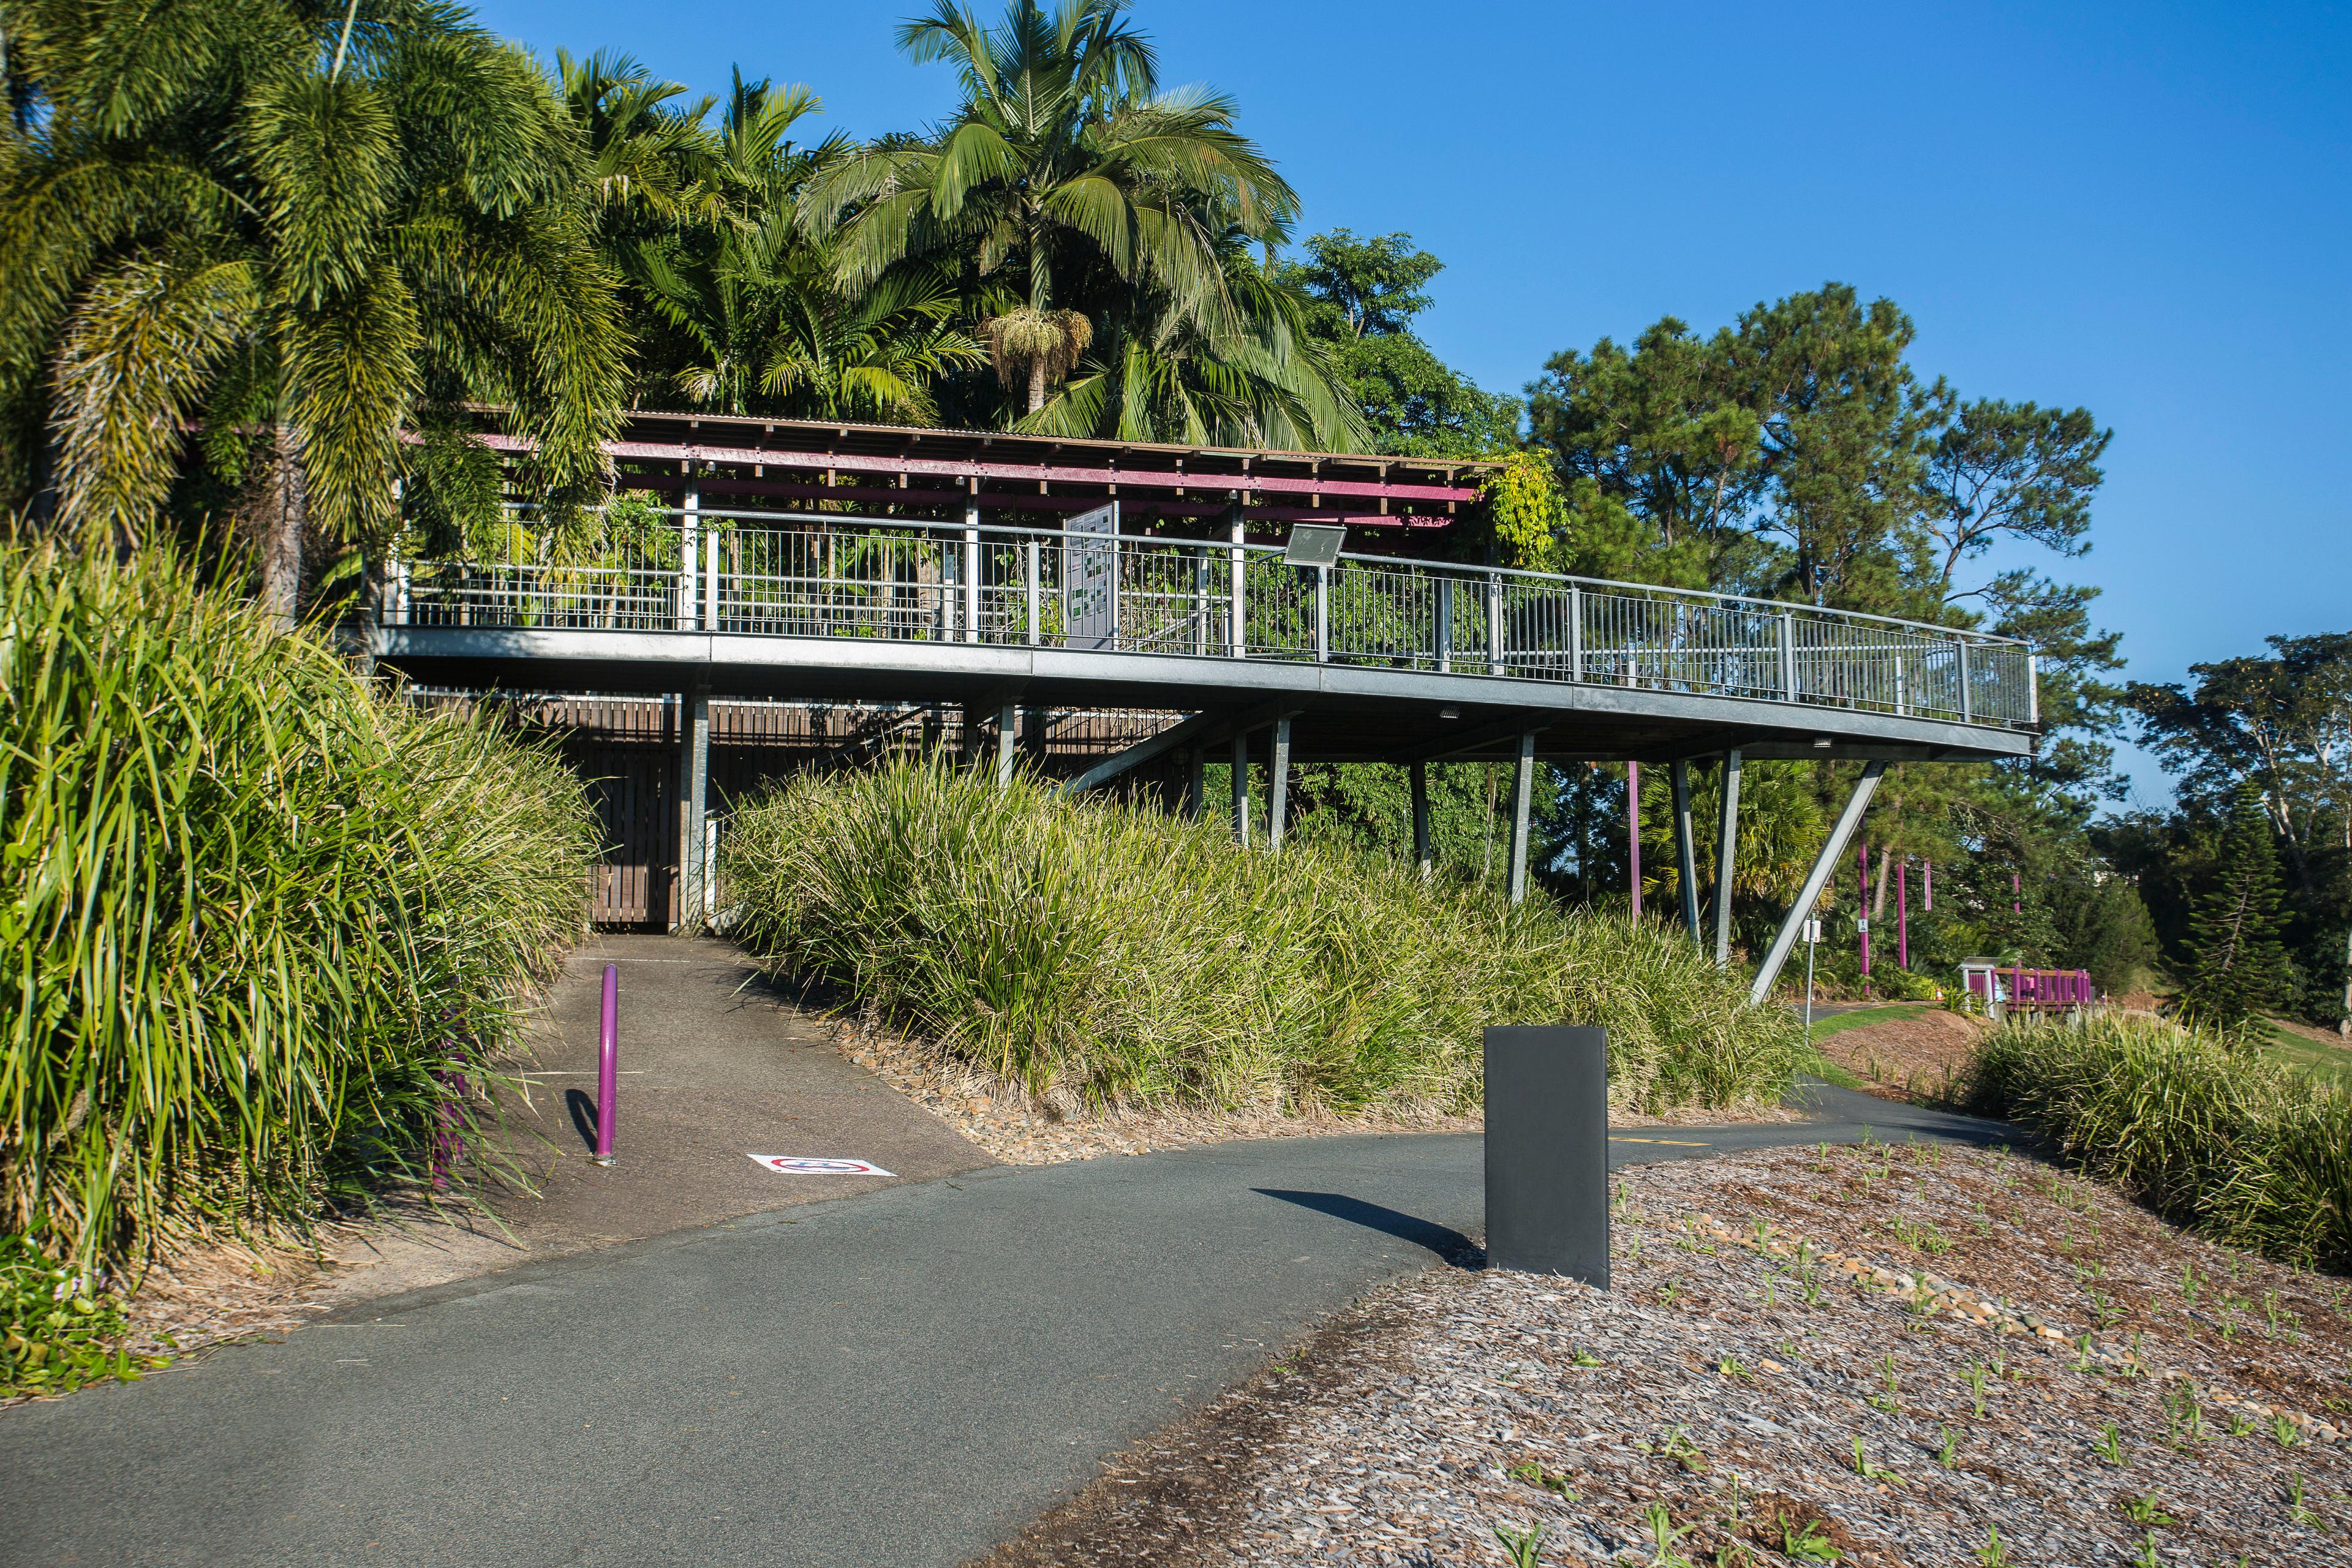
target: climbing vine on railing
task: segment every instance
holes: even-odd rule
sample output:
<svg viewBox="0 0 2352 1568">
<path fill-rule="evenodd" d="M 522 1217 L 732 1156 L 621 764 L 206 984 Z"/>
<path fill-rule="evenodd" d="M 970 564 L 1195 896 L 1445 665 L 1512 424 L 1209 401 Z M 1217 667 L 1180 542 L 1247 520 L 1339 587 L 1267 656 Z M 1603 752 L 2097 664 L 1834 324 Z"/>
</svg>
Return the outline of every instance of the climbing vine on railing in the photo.
<svg viewBox="0 0 2352 1568">
<path fill-rule="evenodd" d="M 1501 468 L 1481 482 L 1482 492 L 1488 503 L 1500 564 L 1528 570 L 1550 570 L 1556 555 L 1562 509 L 1561 494 L 1549 464 L 1538 454 L 1523 451 L 1508 455 Z"/>
</svg>

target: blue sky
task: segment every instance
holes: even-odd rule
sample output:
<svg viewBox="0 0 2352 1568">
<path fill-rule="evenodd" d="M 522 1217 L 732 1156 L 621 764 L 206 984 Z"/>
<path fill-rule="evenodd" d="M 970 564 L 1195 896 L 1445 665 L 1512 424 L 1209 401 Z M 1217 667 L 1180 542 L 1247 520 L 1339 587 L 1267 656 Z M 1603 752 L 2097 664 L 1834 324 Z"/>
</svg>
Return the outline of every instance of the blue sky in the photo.
<svg viewBox="0 0 2352 1568">
<path fill-rule="evenodd" d="M 2057 567 L 2102 586 L 2101 622 L 2122 631 L 2134 678 L 2179 680 L 2191 662 L 2258 650 L 2263 637 L 2352 626 L 2345 372 L 2352 339 L 2352 15 L 2327 5 L 1430 5 L 1145 0 L 1136 15 L 1160 47 L 1165 81 L 1213 83 L 1239 99 L 1243 128 L 1276 157 L 1306 200 L 1305 229 L 1406 230 L 1448 263 L 1422 330 L 1441 354 L 1492 389 L 1518 389 L 1557 349 L 1633 334 L 1664 313 L 1709 330 L 1751 304 L 1833 279 L 1896 300 L 1919 326 L 1913 363 L 1966 395 L 2085 405 L 2115 430 L 2090 557 Z M 817 89 L 831 124 L 858 136 L 917 126 L 950 106 L 950 72 L 904 62 L 890 41 L 911 0 L 756 6 L 732 0 L 496 0 L 478 8 L 486 25 L 538 50 L 617 48 L 700 90 L 722 91 L 730 65 Z M 2168 794 L 2160 771 L 2134 760 L 2138 797 L 2153 805 Z"/>
</svg>

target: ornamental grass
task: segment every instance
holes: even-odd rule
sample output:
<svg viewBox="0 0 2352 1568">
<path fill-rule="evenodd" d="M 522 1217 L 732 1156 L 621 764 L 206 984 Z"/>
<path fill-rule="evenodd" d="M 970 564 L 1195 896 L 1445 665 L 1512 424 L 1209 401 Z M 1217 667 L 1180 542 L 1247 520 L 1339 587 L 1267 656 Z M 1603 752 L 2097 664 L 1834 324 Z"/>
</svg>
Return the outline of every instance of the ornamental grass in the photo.
<svg viewBox="0 0 2352 1568">
<path fill-rule="evenodd" d="M 784 976 L 838 987 L 856 1005 L 1048 1102 L 1300 1112 L 1471 1112 L 1481 1103 L 1481 1028 L 1491 1024 L 1593 1023 L 1609 1028 L 1612 1104 L 1647 1110 L 1777 1100 L 1803 1057 L 1801 1028 L 1785 1013 L 1748 1008 L 1743 986 L 1671 928 L 1571 910 L 1538 895 L 1515 909 L 1498 890 L 1454 879 L 1427 880 L 1388 859 L 1295 843 L 1277 855 L 1237 848 L 1224 827 L 1102 799 L 1066 800 L 1030 779 L 1007 785 L 937 763 L 902 763 L 877 772 L 798 779 L 740 808 L 720 858 L 723 895 L 735 934 Z"/>
<path fill-rule="evenodd" d="M 2297 1265 L 2352 1270 L 2352 1100 L 2343 1091 L 2263 1059 L 2241 1038 L 2137 1015 L 2110 1015 L 2076 1026 L 2056 1020 L 2014 1025 L 1989 1034 L 1956 1089 L 1965 1108 L 2021 1122 L 2054 1142 L 2069 1161 L 2118 1183 L 2162 1215 L 2200 1228 L 2215 1239 Z"/>
<path fill-rule="evenodd" d="M 179 1233 L 284 1233 L 338 1195 L 416 1173 L 428 1149 L 469 1118 L 491 1056 L 513 1036 L 524 994 L 582 929 L 596 829 L 580 788 L 553 758 L 462 716 L 423 716 L 387 700 L 312 637 L 276 635 L 246 603 L 196 587 L 187 563 L 160 552 L 128 561 L 24 546 L 0 551 L 0 1230 L 31 1233 L 47 1253 L 88 1264 L 142 1251 Z"/>
</svg>

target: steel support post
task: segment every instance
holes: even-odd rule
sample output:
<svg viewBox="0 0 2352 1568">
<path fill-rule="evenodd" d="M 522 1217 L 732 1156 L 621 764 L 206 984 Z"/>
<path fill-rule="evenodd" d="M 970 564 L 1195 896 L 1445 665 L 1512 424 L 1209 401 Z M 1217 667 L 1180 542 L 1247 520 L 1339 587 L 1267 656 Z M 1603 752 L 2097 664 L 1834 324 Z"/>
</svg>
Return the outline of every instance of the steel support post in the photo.
<svg viewBox="0 0 2352 1568">
<path fill-rule="evenodd" d="M 1210 589 L 1210 552 L 1204 549 L 1197 552 L 1193 563 L 1194 606 L 1192 618 L 1193 637 L 1192 652 L 1203 658 L 1209 653 L 1211 594 Z"/>
<path fill-rule="evenodd" d="M 690 630 L 698 625 L 696 585 L 699 561 L 699 491 L 690 490 L 684 495 L 679 516 L 680 565 L 678 570 L 674 626 L 678 630 Z"/>
<path fill-rule="evenodd" d="M 1965 640 L 1956 643 L 1958 667 L 1958 703 L 1961 722 L 1966 723 L 1973 722 L 1972 686 L 1969 644 Z"/>
<path fill-rule="evenodd" d="M 967 502 L 962 542 L 963 563 L 963 639 L 970 644 L 981 641 L 982 563 L 979 530 L 980 508 L 974 498 Z"/>
<path fill-rule="evenodd" d="M 1247 658 L 1245 581 L 1245 522 L 1242 500 L 1237 496 L 1229 511 L 1231 584 L 1228 634 L 1228 653 L 1234 658 Z"/>
<path fill-rule="evenodd" d="M 1629 858 L 1629 886 L 1631 915 L 1637 923 L 1643 915 L 1643 879 L 1641 856 L 1640 764 L 1630 761 L 1625 764 L 1627 785 L 1626 805 Z"/>
<path fill-rule="evenodd" d="M 1034 537 L 1025 541 L 1024 546 L 1026 642 L 1034 647 L 1041 641 L 1041 542 Z"/>
<path fill-rule="evenodd" d="M 1013 775 L 1020 710 L 1016 704 L 1005 704 L 998 710 L 995 741 L 995 773 L 997 784 L 1001 786 L 1010 784 Z"/>
<path fill-rule="evenodd" d="M 1580 683 L 1583 679 L 1583 627 L 1582 597 L 1580 585 L 1570 584 L 1569 598 L 1568 624 L 1570 652 L 1569 680 Z"/>
<path fill-rule="evenodd" d="M 1273 728 L 1270 762 L 1268 849 L 1278 852 L 1282 847 L 1286 825 L 1286 799 L 1291 745 L 1291 719 L 1286 716 L 1276 720 Z"/>
<path fill-rule="evenodd" d="M 1795 624 L 1793 616 L 1784 612 L 1779 618 L 1779 632 L 1780 675 L 1783 700 L 1792 703 L 1799 700 L 1799 684 L 1795 648 Z"/>
<path fill-rule="evenodd" d="M 1508 899 L 1513 905 L 1523 901 L 1527 888 L 1535 738 L 1531 731 L 1519 736 L 1514 787 L 1508 878 Z"/>
<path fill-rule="evenodd" d="M 671 931 L 688 933 L 700 928 L 704 915 L 707 862 L 707 798 L 709 770 L 709 688 L 698 687 L 680 694 L 680 753 L 677 896 L 672 911 Z"/>
<path fill-rule="evenodd" d="M 1416 761 L 1408 764 L 1413 857 L 1415 866 L 1423 879 L 1429 879 L 1433 871 L 1431 840 L 1431 820 L 1427 782 L 1427 763 Z"/>
<path fill-rule="evenodd" d="M 1809 873 L 1798 897 L 1779 931 L 1751 989 L 1750 1005 L 1761 1005 L 1769 995 L 1779 973 L 1805 922 L 1841 859 L 1844 848 L 1861 822 L 1885 771 L 1885 763 L 1875 760 L 1869 762 Z"/>
<path fill-rule="evenodd" d="M 1329 594 L 1330 574 L 1329 567 L 1317 566 L 1315 570 L 1314 601 L 1314 645 L 1316 660 L 1319 663 L 1328 662 L 1330 644 L 1329 630 Z"/>
<path fill-rule="evenodd" d="M 1717 851 L 1717 872 L 1714 900 L 1716 962 L 1719 969 L 1729 966 L 1732 900 L 1741 774 L 1741 752 L 1736 749 L 1727 752 L 1723 765 Z"/>
<path fill-rule="evenodd" d="M 1205 813 L 1205 746 L 1194 745 L 1187 750 L 1184 758 L 1184 782 L 1183 816 L 1187 820 L 1198 822 Z"/>
<path fill-rule="evenodd" d="M 1503 585 L 1499 574 L 1489 574 L 1486 585 L 1487 674 L 1504 673 Z"/>
<path fill-rule="evenodd" d="M 704 588 L 700 607 L 700 623 L 703 630 L 712 632 L 720 631 L 720 540 L 717 529 L 705 531 L 703 542 L 704 563 Z"/>
<path fill-rule="evenodd" d="M 1247 731 L 1237 729 L 1232 739 L 1231 789 L 1233 828 L 1236 842 L 1245 848 L 1249 847 L 1251 837 L 1249 784 L 1249 753 Z"/>
<path fill-rule="evenodd" d="M 1454 580 L 1441 576 L 1434 579 L 1435 599 L 1434 621 L 1435 667 L 1440 673 L 1451 672 L 1454 632 Z"/>
<path fill-rule="evenodd" d="M 1677 874 L 1685 926 L 1694 944 L 1702 944 L 1695 855 L 1695 840 L 1687 762 L 1676 760 L 1670 768 L 1677 851 Z"/>
</svg>

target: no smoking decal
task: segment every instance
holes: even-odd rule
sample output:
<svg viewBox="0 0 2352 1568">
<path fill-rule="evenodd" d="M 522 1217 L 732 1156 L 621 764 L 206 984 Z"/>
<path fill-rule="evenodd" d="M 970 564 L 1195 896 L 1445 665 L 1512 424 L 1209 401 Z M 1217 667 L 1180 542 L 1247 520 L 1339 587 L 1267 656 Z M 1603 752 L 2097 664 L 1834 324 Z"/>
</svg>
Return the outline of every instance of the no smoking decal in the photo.
<svg viewBox="0 0 2352 1568">
<path fill-rule="evenodd" d="M 869 1162 L 852 1158 L 805 1157 L 752 1153 L 748 1156 L 763 1167 L 779 1173 L 814 1175 L 869 1175 L 889 1177 L 895 1173 Z"/>
</svg>

